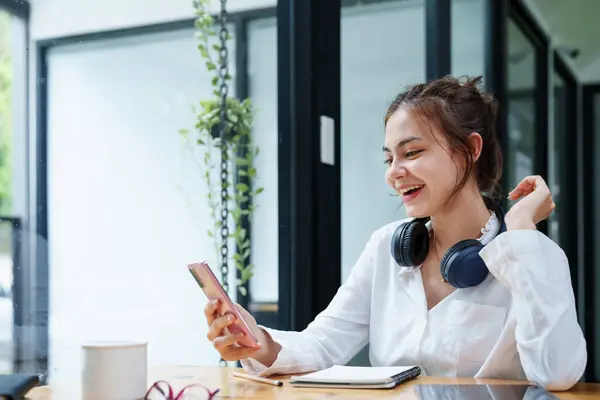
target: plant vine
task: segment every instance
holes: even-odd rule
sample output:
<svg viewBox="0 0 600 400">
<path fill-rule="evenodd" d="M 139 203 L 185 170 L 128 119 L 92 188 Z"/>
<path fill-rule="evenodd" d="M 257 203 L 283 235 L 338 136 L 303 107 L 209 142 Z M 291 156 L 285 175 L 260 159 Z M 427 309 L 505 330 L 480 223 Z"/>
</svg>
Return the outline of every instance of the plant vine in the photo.
<svg viewBox="0 0 600 400">
<path fill-rule="evenodd" d="M 251 239 L 242 222 L 245 218 L 251 224 L 253 213 L 257 206 L 254 200 L 263 191 L 263 187 L 253 188 L 257 175 L 254 158 L 259 155 L 259 148 L 252 143 L 252 128 L 254 112 L 250 99 L 241 100 L 235 97 L 226 97 L 225 145 L 227 150 L 229 166 L 236 174 L 234 182 L 229 179 L 223 183 L 218 174 L 221 163 L 221 143 L 220 131 L 222 98 L 219 88 L 221 78 L 218 66 L 222 64 L 221 47 L 214 39 L 218 37 L 218 30 L 213 17 L 208 9 L 210 0 L 194 0 L 196 37 L 199 41 L 197 48 L 204 61 L 206 69 L 211 73 L 212 97 L 199 102 L 199 109 L 194 108 L 196 119 L 193 138 L 189 129 L 180 129 L 180 134 L 187 140 L 194 141 L 202 150 L 202 177 L 206 186 L 212 226 L 207 233 L 212 240 L 218 257 L 224 240 L 219 233 L 222 227 L 221 210 L 224 200 L 234 228 L 228 230 L 227 238 L 235 243 L 236 251 L 232 256 L 236 269 L 240 271 L 237 286 L 240 295 L 247 296 L 247 285 L 253 274 L 254 266 L 251 262 Z M 225 82 L 232 82 L 231 75 L 227 73 L 224 77 Z M 227 190 L 227 196 L 221 197 L 221 189 Z"/>
</svg>

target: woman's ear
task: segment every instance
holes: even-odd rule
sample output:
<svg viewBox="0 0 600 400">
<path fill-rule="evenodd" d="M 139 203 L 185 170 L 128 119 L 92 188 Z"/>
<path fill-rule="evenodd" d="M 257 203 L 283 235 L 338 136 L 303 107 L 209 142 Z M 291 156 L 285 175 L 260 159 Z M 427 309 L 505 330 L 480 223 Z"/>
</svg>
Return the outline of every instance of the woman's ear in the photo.
<svg viewBox="0 0 600 400">
<path fill-rule="evenodd" d="M 478 159 L 480 157 L 483 145 L 483 140 L 480 134 L 476 132 L 474 132 L 470 134 L 468 139 L 473 158 L 473 162 L 476 162 Z"/>
</svg>

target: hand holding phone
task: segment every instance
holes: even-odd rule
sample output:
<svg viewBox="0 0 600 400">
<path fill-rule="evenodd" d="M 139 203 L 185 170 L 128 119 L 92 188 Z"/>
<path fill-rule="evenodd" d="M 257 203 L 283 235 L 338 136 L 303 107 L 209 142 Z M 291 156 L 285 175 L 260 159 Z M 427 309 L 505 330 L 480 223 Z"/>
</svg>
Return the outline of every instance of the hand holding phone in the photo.
<svg viewBox="0 0 600 400">
<path fill-rule="evenodd" d="M 215 343 L 215 347 L 220 346 L 226 347 L 236 343 L 247 348 L 253 353 L 259 349 L 260 347 L 256 334 L 253 332 L 258 332 L 258 328 L 253 318 L 243 309 L 240 310 L 232 301 L 206 262 L 196 262 L 188 265 L 188 269 L 205 294 L 209 301 L 205 311 L 209 325 L 211 328 L 209 332 L 209 339 Z M 228 320 L 227 316 L 232 316 L 234 320 Z M 247 315 L 244 317 L 241 310 Z"/>
</svg>

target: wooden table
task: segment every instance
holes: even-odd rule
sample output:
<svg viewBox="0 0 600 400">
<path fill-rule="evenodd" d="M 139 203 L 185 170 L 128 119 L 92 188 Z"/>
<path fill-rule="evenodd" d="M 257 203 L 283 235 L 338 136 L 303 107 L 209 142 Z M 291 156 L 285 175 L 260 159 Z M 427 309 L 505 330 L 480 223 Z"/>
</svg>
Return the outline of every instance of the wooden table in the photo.
<svg viewBox="0 0 600 400">
<path fill-rule="evenodd" d="M 524 382 L 500 380 L 479 380 L 467 378 L 450 378 L 428 377 L 423 376 L 400 385 L 393 389 L 368 390 L 364 389 L 327 389 L 295 388 L 287 383 L 288 377 L 277 377 L 284 382 L 283 388 L 232 377 L 230 372 L 238 370 L 233 368 L 186 366 L 172 366 L 152 369 L 149 374 L 148 385 L 158 380 L 165 380 L 170 383 L 175 391 L 190 383 L 200 383 L 212 390 L 220 388 L 216 398 L 255 399 L 301 399 L 305 400 L 322 399 L 368 399 L 373 398 L 406 399 L 419 399 L 413 390 L 415 384 L 521 384 Z M 64 399 L 75 400 L 80 398 L 80 385 L 76 383 L 72 385 L 60 386 L 44 386 L 33 389 L 26 398 L 33 400 L 49 400 Z M 553 393 L 560 399 L 600 399 L 600 384 L 580 383 L 569 391 Z"/>
</svg>

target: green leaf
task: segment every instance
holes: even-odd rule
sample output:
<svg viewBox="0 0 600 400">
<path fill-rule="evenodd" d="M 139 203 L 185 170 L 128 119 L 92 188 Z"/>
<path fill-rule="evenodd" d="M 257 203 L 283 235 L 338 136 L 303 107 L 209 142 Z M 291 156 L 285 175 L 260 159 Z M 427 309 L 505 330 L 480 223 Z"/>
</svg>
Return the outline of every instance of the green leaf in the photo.
<svg viewBox="0 0 600 400">
<path fill-rule="evenodd" d="M 212 231 L 210 230 L 208 230 L 207 233 L 209 237 L 214 237 L 214 235 Z"/>
<path fill-rule="evenodd" d="M 250 255 L 251 251 L 250 249 L 246 249 L 243 254 L 242 257 L 243 260 L 247 259 Z"/>
<path fill-rule="evenodd" d="M 238 285 L 238 289 L 241 295 L 245 297 L 247 295 L 247 291 L 245 287 L 240 285 L 239 287 Z"/>
<path fill-rule="evenodd" d="M 263 189 L 265 188 L 261 187 L 259 188 L 255 191 L 255 195 L 257 195 L 263 192 L 265 190 Z"/>
<path fill-rule="evenodd" d="M 246 269 L 242 271 L 241 277 L 242 281 L 246 282 L 247 281 L 251 278 L 252 278 L 253 274 L 250 268 L 246 268 Z"/>
<path fill-rule="evenodd" d="M 206 64 L 207 67 L 209 71 L 215 70 L 216 69 L 216 65 L 211 61 L 207 61 Z"/>
<path fill-rule="evenodd" d="M 247 159 L 241 157 L 237 157 L 236 160 L 236 164 L 240 166 L 245 166 L 249 164 Z"/>
<path fill-rule="evenodd" d="M 249 190 L 250 189 L 248 185 L 244 183 L 240 183 L 236 184 L 236 190 L 238 190 L 240 192 L 245 192 Z"/>
</svg>

